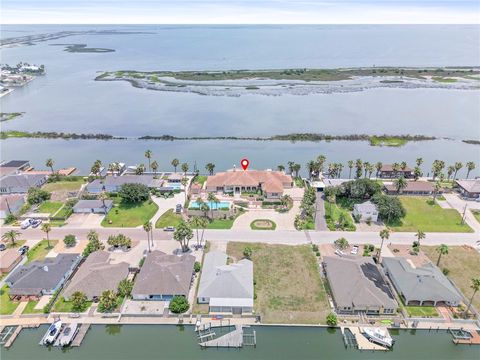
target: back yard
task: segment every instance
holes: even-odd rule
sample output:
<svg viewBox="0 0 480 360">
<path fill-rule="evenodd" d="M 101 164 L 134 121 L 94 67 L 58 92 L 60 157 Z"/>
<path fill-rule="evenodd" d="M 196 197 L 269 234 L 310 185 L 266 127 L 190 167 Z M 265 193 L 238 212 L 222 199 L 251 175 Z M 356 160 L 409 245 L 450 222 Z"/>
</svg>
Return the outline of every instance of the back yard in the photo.
<svg viewBox="0 0 480 360">
<path fill-rule="evenodd" d="M 262 316 L 262 322 L 271 323 L 293 323 L 312 324 L 325 323 L 326 316 L 330 311 L 326 292 L 319 274 L 319 266 L 310 246 L 306 245 L 296 246 L 261 244 L 257 243 L 247 243 L 229 242 L 227 246 L 227 254 L 236 260 L 243 259 L 243 250 L 247 246 L 253 250 L 252 259 L 254 263 L 255 299 L 255 312 Z"/>
<path fill-rule="evenodd" d="M 57 191 L 76 191 L 80 189 L 80 187 L 86 182 L 81 178 L 80 178 L 73 181 L 60 181 L 56 182 L 48 183 L 43 186 L 43 189 L 50 192 Z"/>
</svg>

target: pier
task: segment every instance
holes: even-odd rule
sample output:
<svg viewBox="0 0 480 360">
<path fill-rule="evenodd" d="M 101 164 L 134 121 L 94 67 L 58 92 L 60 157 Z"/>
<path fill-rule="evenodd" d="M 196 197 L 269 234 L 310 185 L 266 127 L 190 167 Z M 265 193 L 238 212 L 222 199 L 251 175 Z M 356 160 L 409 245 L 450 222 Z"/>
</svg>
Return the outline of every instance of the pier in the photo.
<svg viewBox="0 0 480 360">
<path fill-rule="evenodd" d="M 87 333 L 90 328 L 90 324 L 82 324 L 79 329 L 73 340 L 71 344 L 72 347 L 78 347 L 82 344 L 83 340 Z"/>
<path fill-rule="evenodd" d="M 344 341 L 346 346 L 355 347 L 360 350 L 384 351 L 388 350 L 386 347 L 376 344 L 368 340 L 362 333 L 360 327 L 349 327 L 343 328 L 341 328 Z"/>
<path fill-rule="evenodd" d="M 453 342 L 458 345 L 458 344 L 467 345 L 480 345 L 480 334 L 475 330 L 466 330 L 462 329 L 456 330 L 451 329 L 449 332 L 452 334 L 453 338 Z"/>
<path fill-rule="evenodd" d="M 9 326 L 3 327 L 0 332 L 0 344 L 4 346 L 4 348 L 10 348 L 20 333 L 24 328 L 38 328 L 40 324 L 29 324 L 31 325 L 27 325 Z"/>
<path fill-rule="evenodd" d="M 249 330 L 250 326 L 235 325 L 234 329 L 226 333 L 223 332 L 232 328 L 231 326 L 213 326 L 209 325 L 205 325 L 197 330 L 197 334 L 199 341 L 199 345 L 203 348 L 241 348 L 244 346 L 256 346 L 256 334 L 255 330 L 250 331 L 244 331 L 244 328 Z"/>
</svg>

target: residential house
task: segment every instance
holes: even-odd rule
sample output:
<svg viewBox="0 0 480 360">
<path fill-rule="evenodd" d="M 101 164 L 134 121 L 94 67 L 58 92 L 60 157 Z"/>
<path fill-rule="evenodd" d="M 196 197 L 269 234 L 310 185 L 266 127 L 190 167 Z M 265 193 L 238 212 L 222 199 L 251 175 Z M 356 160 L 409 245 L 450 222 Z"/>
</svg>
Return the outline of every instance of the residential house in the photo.
<svg viewBox="0 0 480 360">
<path fill-rule="evenodd" d="M 393 165 L 388 164 L 384 164 L 380 170 L 378 176 L 383 179 L 387 178 L 387 179 L 404 177 L 406 179 L 415 177 L 414 176 L 413 169 L 407 166 L 405 169 L 401 169 L 400 166 L 396 169 L 394 171 L 393 166 Z"/>
<path fill-rule="evenodd" d="M 348 256 L 338 257 L 325 256 L 324 258 L 323 265 L 332 293 L 337 313 L 354 314 L 361 312 L 371 315 L 394 314 L 398 310 L 398 305 L 392 292 L 385 280 L 379 268 L 370 257 L 352 257 Z"/>
<path fill-rule="evenodd" d="M 182 178 L 183 180 L 183 175 L 179 173 L 171 173 L 167 178 L 169 182 L 176 183 L 181 183 Z"/>
<path fill-rule="evenodd" d="M 370 201 L 366 201 L 366 202 L 359 204 L 355 204 L 354 207 L 353 212 L 353 216 L 361 222 L 377 222 L 378 218 L 378 211 L 377 207 L 374 203 Z"/>
<path fill-rule="evenodd" d="M 132 293 L 133 300 L 153 300 L 170 301 L 175 296 L 183 296 L 188 297 L 189 290 L 191 285 L 194 272 L 195 257 L 189 254 L 185 254 L 180 256 L 174 255 L 169 255 L 160 251 L 156 250 L 147 255 L 139 273 L 136 278 Z"/>
<path fill-rule="evenodd" d="M 247 259 L 240 260 L 239 262 L 227 265 L 227 255 L 219 251 L 210 251 L 205 256 L 197 298 L 197 302 L 201 304 L 209 304 L 209 312 L 214 313 L 249 314 L 253 312 L 253 299 L 254 295 L 253 278 L 253 262 Z"/>
<path fill-rule="evenodd" d="M 18 249 L 14 248 L 10 248 L 0 252 L 0 273 L 3 274 L 10 272 L 13 268 L 19 264 L 22 259 L 22 256 L 18 250 Z"/>
<path fill-rule="evenodd" d="M 428 196 L 433 194 L 434 190 L 434 185 L 432 182 L 424 181 L 407 181 L 407 184 L 406 188 L 400 190 L 400 194 L 407 195 L 423 195 Z M 385 183 L 384 188 L 385 192 L 390 195 L 398 194 L 397 188 L 394 183 Z M 439 195 L 444 191 L 441 188 L 438 192 Z"/>
<path fill-rule="evenodd" d="M 11 194 L 9 195 L 0 195 L 0 219 L 4 219 L 10 214 L 17 214 L 26 201 L 24 195 L 16 194 Z"/>
<path fill-rule="evenodd" d="M 73 207 L 73 213 L 96 213 L 105 214 L 109 212 L 113 206 L 113 200 L 79 200 Z"/>
<path fill-rule="evenodd" d="M 18 171 L 25 171 L 31 168 L 29 161 L 25 160 L 13 160 L 9 161 L 3 162 L 0 164 L 0 168 L 14 168 Z"/>
<path fill-rule="evenodd" d="M 16 174 L 8 175 L 0 179 L 0 194 L 24 193 L 28 192 L 29 188 L 34 187 L 40 187 L 47 182 L 47 175 L 35 174 L 21 173 L 23 174 Z"/>
<path fill-rule="evenodd" d="M 460 304 L 462 297 L 446 277 L 445 277 L 440 269 L 431 263 L 415 268 L 403 257 L 384 257 L 382 261 L 382 265 L 385 271 L 399 295 L 403 300 L 406 305 L 419 306 L 428 306 L 447 305 L 456 306 Z"/>
<path fill-rule="evenodd" d="M 59 254 L 54 258 L 47 258 L 42 261 L 34 261 L 26 265 L 21 266 L 15 269 L 7 278 L 5 282 L 10 288 L 10 297 L 21 296 L 29 296 L 40 297 L 44 295 L 51 295 L 61 287 L 70 276 L 79 263 L 81 258 L 79 254 Z"/>
<path fill-rule="evenodd" d="M 472 180 L 466 179 L 468 180 L 456 180 L 456 184 L 462 195 L 463 196 L 467 198 L 479 198 L 480 196 L 480 179 L 470 179 Z"/>
<path fill-rule="evenodd" d="M 110 290 L 117 292 L 118 286 L 121 280 L 125 279 L 129 273 L 129 263 L 123 262 L 114 264 L 110 263 L 109 253 L 105 251 L 95 251 L 88 256 L 86 260 L 82 263 L 77 271 L 73 276 L 64 293 L 65 300 L 68 300 L 74 292 L 79 291 L 85 294 L 88 300 L 92 300 L 100 297 L 103 291 Z"/>
<path fill-rule="evenodd" d="M 254 192 L 261 191 L 267 199 L 278 199 L 283 195 L 284 189 L 293 187 L 293 181 L 292 176 L 287 175 L 283 172 L 267 170 L 263 171 L 251 170 L 252 171 L 235 170 L 230 171 L 220 172 L 207 178 L 206 185 L 206 191 L 212 192 L 232 193 L 236 195 L 246 192 Z"/>
<path fill-rule="evenodd" d="M 108 176 L 103 179 L 97 179 L 93 181 L 86 186 L 86 192 L 98 194 L 104 191 L 114 193 L 119 191 L 122 185 L 131 183 L 142 184 L 152 189 L 157 189 L 162 187 L 163 180 L 157 179 L 152 175 L 125 175 L 121 176 Z"/>
</svg>

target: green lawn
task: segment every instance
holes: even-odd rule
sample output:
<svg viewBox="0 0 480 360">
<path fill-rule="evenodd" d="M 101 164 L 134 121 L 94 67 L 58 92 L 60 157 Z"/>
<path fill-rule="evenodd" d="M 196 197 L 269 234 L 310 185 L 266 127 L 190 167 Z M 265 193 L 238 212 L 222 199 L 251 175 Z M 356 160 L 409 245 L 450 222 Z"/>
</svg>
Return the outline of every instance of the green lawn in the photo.
<svg viewBox="0 0 480 360">
<path fill-rule="evenodd" d="M 38 212 L 43 213 L 47 213 L 51 215 L 51 216 L 55 214 L 63 205 L 63 203 L 62 202 L 46 201 L 39 206 L 38 211 Z"/>
<path fill-rule="evenodd" d="M 18 240 L 14 242 L 16 243 L 14 244 L 13 244 L 10 242 L 6 243 L 7 248 L 18 248 L 22 246 L 26 243 L 26 240 Z"/>
<path fill-rule="evenodd" d="M 350 211 L 335 204 L 331 204 L 325 200 L 324 204 L 325 210 L 325 216 L 328 227 L 330 231 L 342 230 L 339 228 L 337 228 L 338 221 L 341 213 L 345 214 L 345 222 L 343 230 L 348 231 L 355 231 L 356 227 L 350 214 Z"/>
<path fill-rule="evenodd" d="M 471 210 L 472 213 L 478 222 L 480 223 L 480 210 Z"/>
<path fill-rule="evenodd" d="M 177 227 L 179 223 L 180 223 L 182 219 L 181 215 L 175 213 L 173 209 L 170 209 L 160 216 L 155 225 L 156 228 L 163 228 L 168 226 L 172 226 Z"/>
<path fill-rule="evenodd" d="M 253 221 L 252 221 L 250 225 L 250 228 L 253 230 L 275 230 L 276 228 L 276 224 L 274 221 L 267 219 L 257 219 Z"/>
<path fill-rule="evenodd" d="M 43 309 L 37 310 L 33 308 L 38 304 L 38 301 L 29 301 L 27 305 L 23 311 L 22 314 L 30 314 L 43 313 Z"/>
<path fill-rule="evenodd" d="M 154 216 L 158 209 L 158 207 L 152 200 L 148 200 L 138 204 L 127 203 L 121 202 L 113 208 L 110 211 L 104 219 L 101 224 L 104 227 L 137 227 L 147 222 Z"/>
<path fill-rule="evenodd" d="M 384 146 L 399 147 L 405 145 L 407 142 L 407 140 L 401 138 L 393 137 L 372 136 L 371 138 L 370 136 L 370 145 L 373 146 Z"/>
<path fill-rule="evenodd" d="M 13 313 L 18 306 L 20 304 L 17 302 L 13 302 L 9 299 L 8 294 L 9 296 L 9 289 L 7 285 L 4 285 L 0 290 L 0 315 L 9 315 Z"/>
<path fill-rule="evenodd" d="M 412 317 L 438 317 L 439 315 L 435 307 L 431 306 L 404 306 L 404 308 L 411 318 Z"/>
<path fill-rule="evenodd" d="M 83 179 L 79 179 L 75 181 L 61 181 L 49 183 L 45 184 L 42 188 L 47 191 L 51 192 L 56 191 L 74 191 L 79 190 L 81 186 L 85 183 Z"/>
<path fill-rule="evenodd" d="M 27 260 L 26 264 L 31 262 L 34 261 L 39 261 L 43 260 L 51 249 L 57 244 L 58 240 L 50 240 L 50 247 L 48 247 L 48 243 L 47 240 L 42 240 L 36 245 L 27 252 Z"/>
<path fill-rule="evenodd" d="M 453 78 L 441 77 L 432 77 L 433 80 L 438 82 L 447 83 L 453 83 L 457 82 L 457 79 Z"/>
<path fill-rule="evenodd" d="M 472 232 L 473 230 L 466 224 L 461 224 L 461 216 L 455 209 L 443 209 L 437 204 L 432 202 L 432 198 L 419 197 L 399 196 L 399 198 L 406 210 L 406 215 L 401 224 L 392 224 L 391 228 L 395 231 L 406 232 L 414 232 L 419 229 L 425 232 Z"/>
<path fill-rule="evenodd" d="M 208 224 L 207 229 L 231 229 L 235 220 L 230 219 L 226 218 L 228 219 L 215 219 Z"/>
<path fill-rule="evenodd" d="M 65 300 L 63 296 L 59 296 L 53 307 L 52 312 L 75 312 L 72 308 L 73 305 L 71 301 L 65 301 Z M 87 309 L 91 306 L 93 302 L 91 301 L 87 301 L 85 306 L 85 310 Z"/>
</svg>

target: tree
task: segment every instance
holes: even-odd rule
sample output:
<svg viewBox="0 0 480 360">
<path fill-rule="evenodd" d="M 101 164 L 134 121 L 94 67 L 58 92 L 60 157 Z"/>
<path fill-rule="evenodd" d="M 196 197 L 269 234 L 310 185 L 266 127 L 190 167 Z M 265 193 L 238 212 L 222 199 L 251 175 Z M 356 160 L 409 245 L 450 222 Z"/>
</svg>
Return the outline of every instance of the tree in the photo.
<svg viewBox="0 0 480 360">
<path fill-rule="evenodd" d="M 448 166 L 447 171 L 447 180 L 450 180 L 451 175 L 455 172 L 455 167 L 453 166 Z"/>
<path fill-rule="evenodd" d="M 50 159 L 47 159 L 45 163 L 46 167 L 49 167 L 51 170 L 52 175 L 54 172 L 54 167 L 53 169 L 54 163 L 53 159 L 49 158 Z"/>
<path fill-rule="evenodd" d="M 440 181 L 436 181 L 434 185 L 433 197 L 433 201 L 435 201 L 438 193 L 440 191 L 441 187 Z"/>
<path fill-rule="evenodd" d="M 139 164 L 135 170 L 135 174 L 138 175 L 142 175 L 145 171 L 145 166 L 144 164 L 140 164 L 140 166 Z"/>
<path fill-rule="evenodd" d="M 196 273 L 200 272 L 201 268 L 201 263 L 197 261 L 194 264 L 194 269 L 195 273 Z"/>
<path fill-rule="evenodd" d="M 107 212 L 107 207 L 105 201 L 108 200 L 108 196 L 106 192 L 104 191 L 102 191 L 98 196 L 98 198 L 101 202 L 102 200 L 102 206 L 104 210 L 104 213 L 106 216 Z"/>
<path fill-rule="evenodd" d="M 50 248 L 49 235 L 50 230 L 51 232 L 51 225 L 48 223 L 43 223 L 41 227 L 41 229 L 44 233 L 45 232 L 47 240 L 48 248 Z"/>
<path fill-rule="evenodd" d="M 348 241 L 343 237 L 334 241 L 335 246 L 341 250 L 345 250 L 349 245 Z"/>
<path fill-rule="evenodd" d="M 361 159 L 357 159 L 355 163 L 356 173 L 356 177 L 357 179 L 361 177 L 362 173 L 363 165 L 363 163 Z"/>
<path fill-rule="evenodd" d="M 79 291 L 76 291 L 71 295 L 70 300 L 72 303 L 72 310 L 75 312 L 82 312 L 84 311 L 87 304 L 87 297 L 84 293 Z"/>
<path fill-rule="evenodd" d="M 171 164 L 174 168 L 174 172 L 176 173 L 177 166 L 178 166 L 180 162 L 179 161 L 179 160 L 175 158 L 175 160 L 174 158 L 171 162 Z"/>
<path fill-rule="evenodd" d="M 394 180 L 394 185 L 396 189 L 398 194 L 404 190 L 408 185 L 408 184 L 404 177 L 402 176 L 400 176 L 400 177 Z"/>
<path fill-rule="evenodd" d="M 283 172 L 285 171 L 285 166 L 283 165 L 278 165 L 277 168 L 278 171 Z"/>
<path fill-rule="evenodd" d="M 131 239 L 123 234 L 119 233 L 121 234 L 114 235 L 110 235 L 107 240 L 107 244 L 113 247 L 117 247 L 130 248 L 131 246 Z"/>
<path fill-rule="evenodd" d="M 189 308 L 189 304 L 187 299 L 183 296 L 174 296 L 172 300 L 170 302 L 169 308 L 172 313 L 178 314 L 186 312 Z"/>
<path fill-rule="evenodd" d="M 297 163 L 295 163 L 292 168 L 295 173 L 295 177 L 299 177 L 299 172 L 301 168 L 301 165 Z"/>
<path fill-rule="evenodd" d="M 99 312 L 110 312 L 114 310 L 116 308 L 117 304 L 117 297 L 114 291 L 112 290 L 106 290 L 104 291 L 103 291 L 100 297 L 99 304 L 98 308 Z"/>
<path fill-rule="evenodd" d="M 440 246 L 436 248 L 436 250 L 439 254 L 436 265 L 439 266 L 441 258 L 444 255 L 448 255 L 449 251 L 449 249 L 447 245 L 445 244 L 441 244 Z"/>
<path fill-rule="evenodd" d="M 244 248 L 243 253 L 244 258 L 249 259 L 251 259 L 251 257 L 253 253 L 253 251 L 251 247 L 248 246 Z"/>
<path fill-rule="evenodd" d="M 2 240 L 6 241 L 10 241 L 13 247 L 15 244 L 15 243 L 20 236 L 21 234 L 19 231 L 15 230 L 9 230 L 2 235 Z"/>
<path fill-rule="evenodd" d="M 181 179 L 181 183 L 184 188 L 185 204 L 186 204 L 187 200 L 187 196 L 188 190 L 187 191 L 188 180 L 189 182 L 188 178 L 184 177 Z"/>
<path fill-rule="evenodd" d="M 468 306 L 465 312 L 465 316 L 467 315 L 471 307 L 471 305 L 476 294 L 480 289 L 480 278 L 472 278 L 471 281 L 471 285 L 470 287 L 473 291 L 473 293 Z"/>
<path fill-rule="evenodd" d="M 476 167 L 476 166 L 474 162 L 467 162 L 466 164 L 467 170 L 467 174 L 466 178 L 468 179 L 470 172 L 474 170 Z"/>
<path fill-rule="evenodd" d="M 337 316 L 335 313 L 332 312 L 327 315 L 326 320 L 327 325 L 331 327 L 335 327 L 337 324 L 338 323 Z"/>
<path fill-rule="evenodd" d="M 432 173 L 433 175 L 432 180 L 435 181 L 435 178 L 439 176 L 442 172 L 445 166 L 445 162 L 440 160 L 435 160 L 432 165 Z"/>
<path fill-rule="evenodd" d="M 294 169 L 293 171 L 293 167 L 295 163 L 292 161 L 288 161 L 287 163 L 290 175 L 293 175 Z"/>
<path fill-rule="evenodd" d="M 151 163 L 151 167 L 154 172 L 155 177 L 157 172 L 157 171 L 159 167 L 158 163 L 156 162 L 158 161 L 154 161 Z"/>
<path fill-rule="evenodd" d="M 377 206 L 379 217 L 383 220 L 388 224 L 390 224 L 398 222 L 406 215 L 406 211 L 403 205 L 398 198 L 399 197 L 388 196 L 381 194 L 377 194 L 371 199 Z"/>
<path fill-rule="evenodd" d="M 211 212 L 211 217 L 213 220 L 213 208 L 212 204 L 218 202 L 218 200 L 214 193 L 213 192 L 209 192 L 207 196 L 207 201 L 210 203 L 208 204 Z"/>
<path fill-rule="evenodd" d="M 27 198 L 27 202 L 32 205 L 36 204 L 40 204 L 42 202 L 50 199 L 51 198 L 51 194 L 47 191 L 36 187 L 32 187 L 28 189 Z"/>
<path fill-rule="evenodd" d="M 351 177 L 351 175 L 354 163 L 353 160 L 349 160 L 347 164 L 349 168 L 349 180 Z"/>
<path fill-rule="evenodd" d="M 377 162 L 375 166 L 376 170 L 376 176 L 378 179 L 378 177 L 383 166 L 382 162 Z"/>
<path fill-rule="evenodd" d="M 147 240 L 148 248 L 148 252 L 151 252 L 150 243 L 150 234 L 152 230 L 152 226 L 151 222 L 147 221 L 143 226 L 144 231 L 147 233 Z"/>
<path fill-rule="evenodd" d="M 153 154 L 151 150 L 146 150 L 144 155 L 148 160 L 148 168 L 150 172 L 151 170 L 151 160 L 152 154 Z"/>
<path fill-rule="evenodd" d="M 453 180 L 456 180 L 456 176 L 458 171 L 463 167 L 463 164 L 460 162 L 455 162 L 454 168 L 455 170 Z"/>
<path fill-rule="evenodd" d="M 129 297 L 132 291 L 133 287 L 133 281 L 128 279 L 124 279 L 120 281 L 118 285 L 118 295 L 122 297 Z"/>
<path fill-rule="evenodd" d="M 193 228 L 195 228 L 196 232 L 197 246 L 201 245 L 200 244 L 199 229 L 201 228 L 201 224 L 203 220 L 205 219 L 198 216 L 193 216 L 190 220 L 191 225 L 192 223 Z"/>
<path fill-rule="evenodd" d="M 419 166 L 416 166 L 414 169 L 414 178 L 416 182 L 422 175 L 422 172 Z"/>
<path fill-rule="evenodd" d="M 126 183 L 121 186 L 118 194 L 124 202 L 129 203 L 139 203 L 148 200 L 150 192 L 148 187 L 146 185 L 137 183 Z"/>
<path fill-rule="evenodd" d="M 379 235 L 381 239 L 381 244 L 378 255 L 378 263 L 381 263 L 381 253 L 383 248 L 384 240 L 388 239 L 390 235 L 390 231 L 386 228 L 380 231 Z"/>
<path fill-rule="evenodd" d="M 402 169 L 403 171 L 406 170 L 407 166 L 407 163 L 404 161 L 403 160 L 400 164 L 401 171 Z"/>
<path fill-rule="evenodd" d="M 184 177 L 186 177 L 186 175 L 189 169 L 189 165 L 187 163 L 183 163 L 181 166 L 181 168 L 184 173 Z"/>
<path fill-rule="evenodd" d="M 306 165 L 308 172 L 308 178 L 310 179 L 315 175 L 316 163 L 312 160 L 306 164 Z"/>
<path fill-rule="evenodd" d="M 417 158 L 416 160 L 416 164 L 419 168 L 423 163 L 423 158 Z"/>
<path fill-rule="evenodd" d="M 71 247 L 75 246 L 76 242 L 76 238 L 75 235 L 71 234 L 65 236 L 63 241 L 66 247 Z"/>
<path fill-rule="evenodd" d="M 99 237 L 97 232 L 91 229 L 87 235 L 87 240 L 89 241 L 83 252 L 83 256 L 85 257 L 89 255 L 91 253 L 99 250 L 103 250 L 104 249 L 104 245 L 100 242 Z"/>
<path fill-rule="evenodd" d="M 173 235 L 173 238 L 180 243 L 183 252 L 185 252 L 189 250 L 189 242 L 193 237 L 193 232 L 189 225 L 184 221 L 182 220 L 177 227 Z"/>
<path fill-rule="evenodd" d="M 419 247 L 420 245 L 420 241 L 426 238 L 426 234 L 422 231 L 421 230 L 417 230 L 416 234 L 415 235 L 418 241 Z"/>
<path fill-rule="evenodd" d="M 99 176 L 101 172 L 101 168 L 102 164 L 100 160 L 96 160 L 93 164 L 91 168 L 91 174 L 96 175 L 94 176 Z"/>
<path fill-rule="evenodd" d="M 205 167 L 209 174 L 209 175 L 213 175 L 214 174 L 215 164 L 211 163 L 207 163 Z"/>
</svg>

